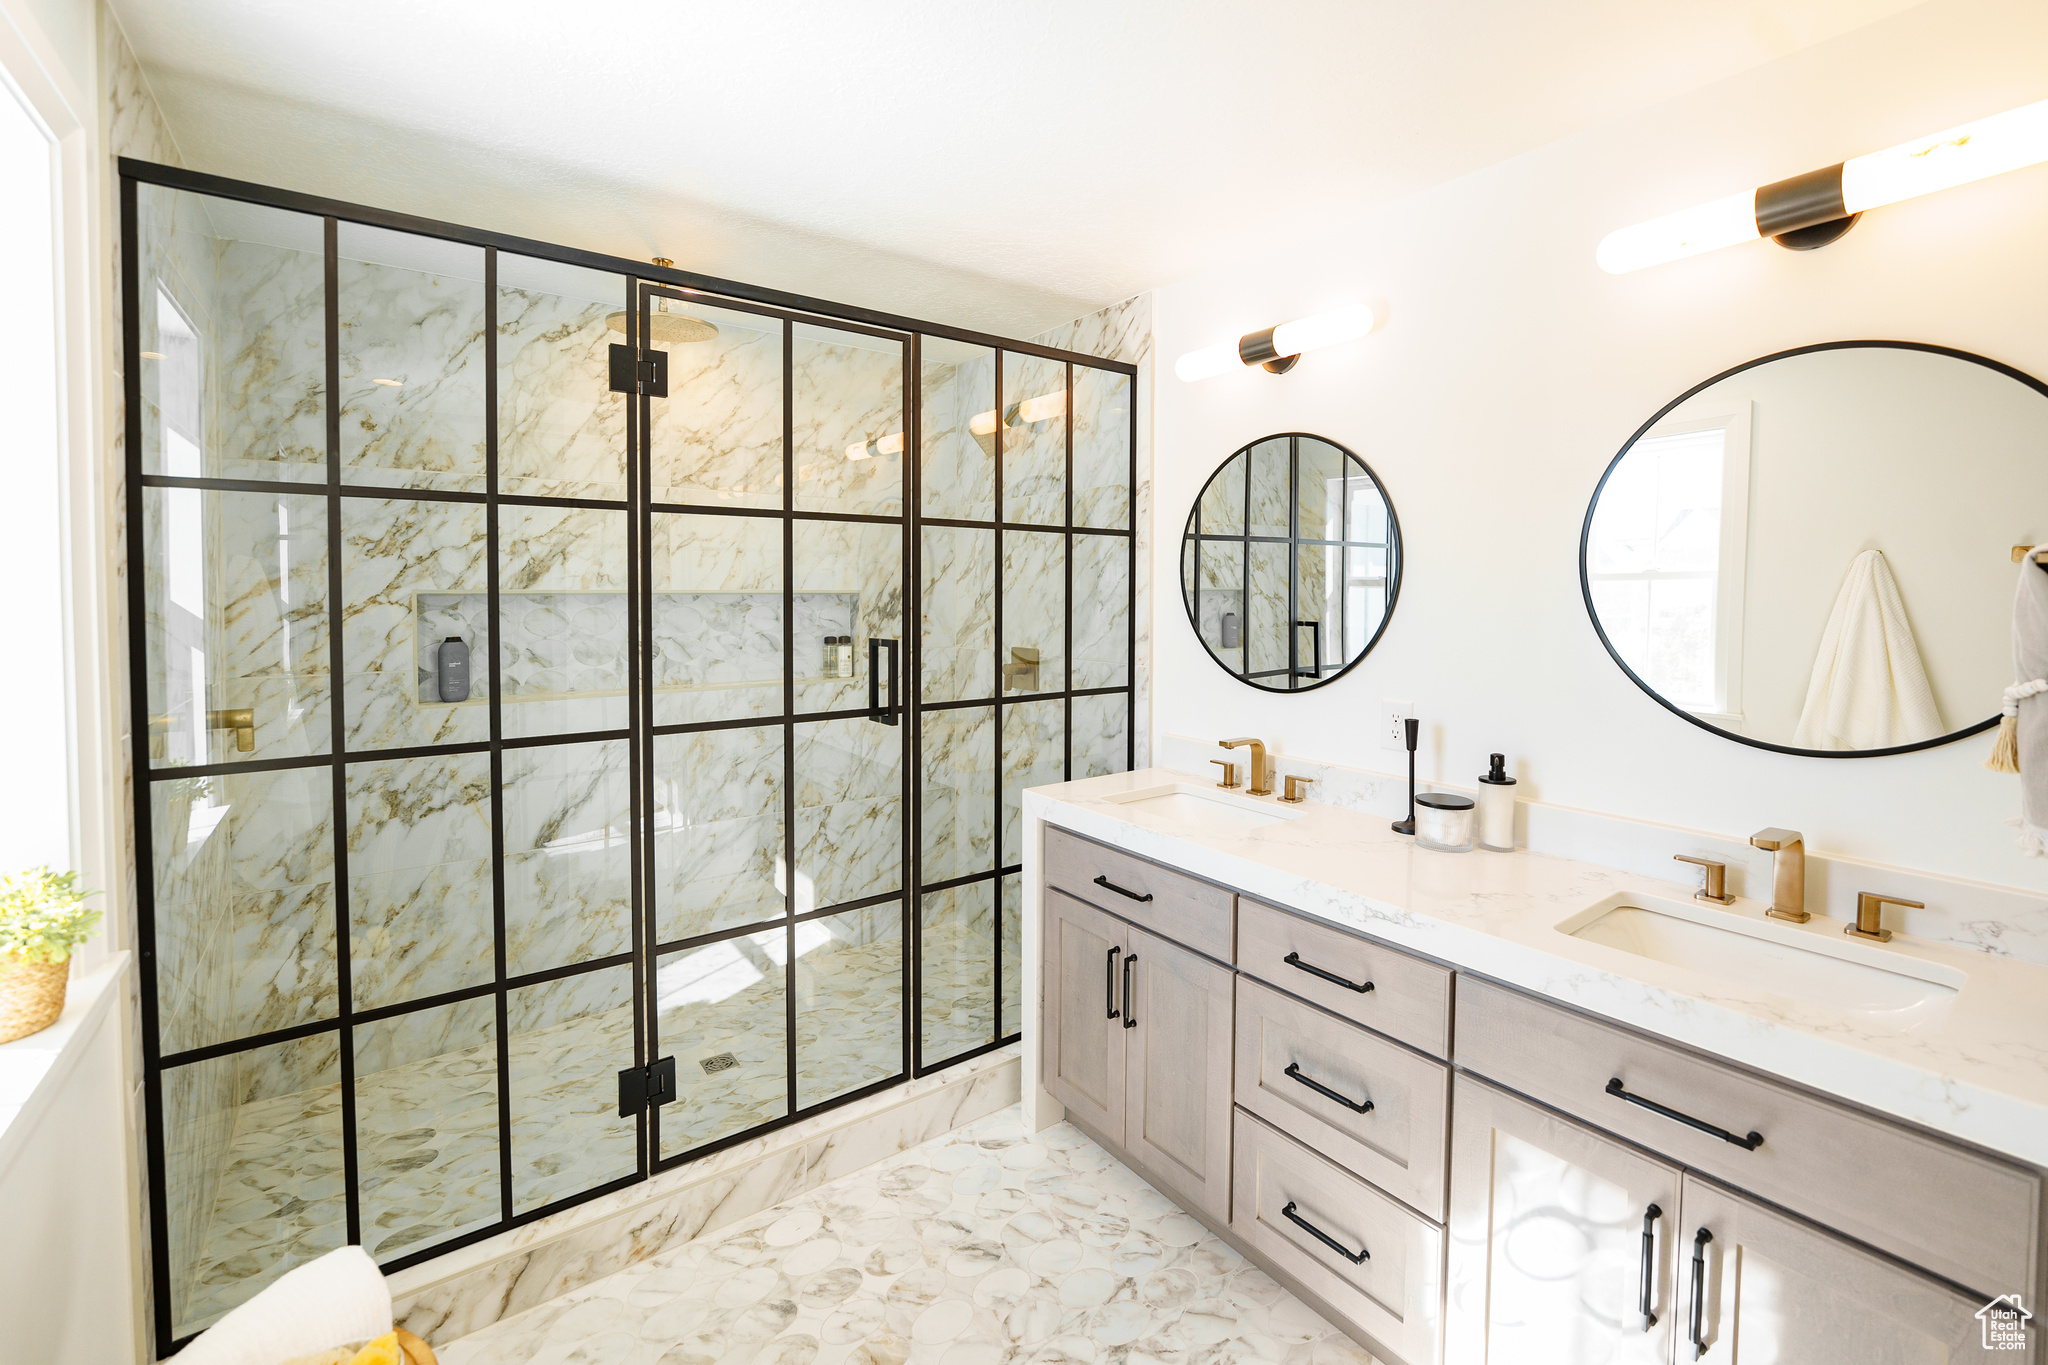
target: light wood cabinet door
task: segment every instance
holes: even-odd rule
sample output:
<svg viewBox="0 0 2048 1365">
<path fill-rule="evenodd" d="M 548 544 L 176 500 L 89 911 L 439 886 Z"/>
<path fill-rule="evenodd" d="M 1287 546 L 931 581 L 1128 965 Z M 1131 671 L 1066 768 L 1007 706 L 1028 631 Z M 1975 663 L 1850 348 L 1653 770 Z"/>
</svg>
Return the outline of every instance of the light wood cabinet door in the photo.
<svg viewBox="0 0 2048 1365">
<path fill-rule="evenodd" d="M 1233 973 L 1229 969 L 1152 935 L 1132 930 L 1128 952 L 1132 986 L 1127 1006 L 1126 1094 L 1122 1141 L 1135 1163 L 1221 1222 L 1229 1217 Z"/>
<path fill-rule="evenodd" d="M 1678 1310 L 1673 1281 L 1679 1189 L 1678 1169 L 1463 1074 L 1454 1081 L 1445 1360 L 1453 1365 L 1644 1365 L 1670 1361 Z"/>
<path fill-rule="evenodd" d="M 1676 1361 L 1687 1365 L 1932 1365 L 1972 1361 L 2032 1362 L 2038 1355 L 2038 1334 L 2029 1331 L 2024 1349 L 1986 1350 L 1982 1302 L 1832 1234 L 1687 1173 L 1672 1241 L 1680 1257 Z"/>
<path fill-rule="evenodd" d="M 1125 1122 L 1126 1049 L 1122 992 L 1124 950 L 1139 932 L 1095 908 L 1054 890 L 1045 893 L 1041 1023 L 1041 1084 L 1083 1124 L 1111 1142 L 1123 1142 Z"/>
</svg>

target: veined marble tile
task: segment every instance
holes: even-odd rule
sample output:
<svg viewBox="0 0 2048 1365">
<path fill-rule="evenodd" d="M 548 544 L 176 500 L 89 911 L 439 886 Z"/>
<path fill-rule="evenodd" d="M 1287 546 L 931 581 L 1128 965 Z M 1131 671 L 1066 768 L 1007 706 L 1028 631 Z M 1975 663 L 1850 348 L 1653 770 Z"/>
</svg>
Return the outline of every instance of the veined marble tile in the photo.
<svg viewBox="0 0 2048 1365">
<path fill-rule="evenodd" d="M 1074 524 L 1115 530 L 1131 528 L 1132 440 L 1131 415 L 1134 381 L 1127 376 L 1076 365 L 1074 372 L 1073 416 Z"/>
<path fill-rule="evenodd" d="M 320 222 L 317 218 L 273 212 L 262 216 L 294 223 L 307 249 L 295 250 L 222 236 L 216 239 L 211 341 L 216 363 L 207 372 L 211 420 L 208 473 L 218 477 L 325 482 L 327 460 L 324 261 L 319 249 Z M 226 213 L 207 200 L 207 216 L 231 223 L 246 207 L 236 204 Z"/>
<path fill-rule="evenodd" d="M 473 594 L 487 591 L 485 509 L 479 504 L 351 497 L 341 501 L 344 602 L 341 627 L 347 675 L 343 682 L 349 747 L 353 750 L 482 741 L 490 737 L 487 707 L 422 705 L 415 594 Z M 473 667 L 473 688 L 487 689 L 488 672 Z"/>
<path fill-rule="evenodd" d="M 653 500 L 665 503 L 779 508 L 782 500 L 782 324 L 779 320 L 727 309 L 692 305 L 683 310 L 713 321 L 720 335 L 707 342 L 670 345 L 670 399 L 654 403 L 650 434 Z"/>
<path fill-rule="evenodd" d="M 1067 520 L 1066 453 L 1066 364 L 1023 353 L 1005 352 L 1003 377 L 1002 474 L 1003 481 L 1001 517 L 1004 522 L 1064 526 Z"/>
<path fill-rule="evenodd" d="M 786 970 L 788 928 L 784 926 L 660 957 L 657 966 L 657 1048 L 675 1055 L 679 1098 L 659 1115 L 660 1153 L 667 1158 L 788 1114 Z"/>
<path fill-rule="evenodd" d="M 494 970 L 489 757 L 479 754 L 358 762 L 347 768 L 351 990 L 356 1008 L 367 1009 L 438 994 L 491 980 Z"/>
<path fill-rule="evenodd" d="M 1255 444 L 1250 451 L 1250 478 L 1248 512 L 1249 533 L 1254 536 L 1289 537 L 1292 533 L 1290 522 L 1290 460 L 1288 438 L 1278 437 Z"/>
<path fill-rule="evenodd" d="M 1070 614 L 1073 656 L 1071 685 L 1076 690 L 1125 685 L 1129 682 L 1130 560 L 1132 545 L 1129 538 L 1075 534 L 1073 538 L 1073 600 Z"/>
<path fill-rule="evenodd" d="M 994 1041 L 996 923 L 995 916 L 996 881 L 991 879 L 920 896 L 920 940 L 921 1054 L 923 1065 L 933 1065 L 957 1054 Z"/>
<path fill-rule="evenodd" d="M 1072 759 L 1074 780 L 1128 770 L 1127 745 L 1129 698 L 1121 692 L 1073 699 L 1071 716 L 1074 733 Z"/>
<path fill-rule="evenodd" d="M 1036 686 L 1006 687 L 1005 691 L 1056 692 L 1066 688 L 1067 540 L 1065 533 L 1005 531 L 1003 537 L 1002 625 L 1002 661 L 1007 664 L 1014 662 L 1016 648 L 1036 649 L 1040 660 Z"/>
<path fill-rule="evenodd" d="M 1138 1361 L 1272 1362 L 1276 1365 L 1371 1365 L 1366 1353 L 1069 1124 L 1027 1135 L 1017 1110 L 1007 1108 L 951 1134 L 732 1222 L 723 1228 L 436 1349 L 448 1365 L 492 1365 L 561 1359 L 636 1361 L 743 1360 L 860 1365 L 889 1361 Z"/>
<path fill-rule="evenodd" d="M 923 698 L 927 703 L 993 697 L 996 692 L 994 622 L 995 559 L 993 530 L 927 525 L 921 532 L 920 577 L 922 590 L 920 639 Z"/>
<path fill-rule="evenodd" d="M 482 491 L 485 466 L 483 250 L 345 222 L 339 228 L 338 294 L 342 478 L 349 483 L 455 491 Z M 415 256 L 424 249 L 445 260 L 432 270 L 409 269 L 377 262 Z"/>
<path fill-rule="evenodd" d="M 1206 535 L 1238 536 L 1245 534 L 1246 478 L 1247 457 L 1241 453 L 1234 456 L 1208 480 L 1197 504 L 1199 533 Z"/>
<path fill-rule="evenodd" d="M 903 964 L 905 949 L 900 902 L 892 902 L 797 924 L 792 935 L 797 953 L 795 975 L 797 1103 L 802 1109 L 907 1071 Z"/>
<path fill-rule="evenodd" d="M 627 741 L 615 740 L 584 744 L 510 749 L 502 754 L 506 947 L 507 972 L 514 977 L 628 951 L 631 945 L 631 800 Z"/>
<path fill-rule="evenodd" d="M 609 346 L 625 339 L 607 326 L 607 315 L 626 306 L 624 277 L 610 277 L 617 298 L 608 304 L 527 289 L 500 287 L 497 300 L 499 487 L 504 492 L 534 497 L 625 498 L 626 398 L 609 390 Z M 500 273 L 514 268 L 512 259 L 500 254 Z"/>
<path fill-rule="evenodd" d="M 1021 789 L 1065 780 L 1065 701 L 1055 699 L 1003 706 L 1001 743 L 1002 799 L 1001 863 L 1008 866 L 1022 861 L 1021 832 Z"/>
<path fill-rule="evenodd" d="M 994 706 L 929 711 L 922 714 L 922 876 L 926 884 L 994 869 L 995 772 L 997 755 Z"/>
<path fill-rule="evenodd" d="M 1289 548 L 1286 544 L 1256 542 L 1250 544 L 1249 572 L 1247 576 L 1247 613 L 1243 629 L 1249 669 L 1254 672 L 1281 669 L 1282 675 L 1263 679 L 1263 686 L 1285 689 L 1290 683 L 1284 674 L 1289 658 L 1288 568 Z"/>
<path fill-rule="evenodd" d="M 894 890 L 902 886 L 904 827 L 902 777 L 904 727 L 878 724 L 864 717 L 797 725 L 795 758 L 796 855 L 795 913 L 800 913 Z"/>
<path fill-rule="evenodd" d="M 927 336 L 922 341 L 921 413 L 922 433 L 921 472 L 922 508 L 924 515 L 986 521 L 994 518 L 994 349 Z M 977 416 L 990 415 L 990 435 L 980 435 L 972 430 Z"/>
<path fill-rule="evenodd" d="M 521 1214 L 634 1172 L 638 1165 L 638 1121 L 618 1114 L 617 1071 L 633 1065 L 632 966 L 626 965 L 509 991 L 507 1015 L 514 1211 Z"/>
<path fill-rule="evenodd" d="M 907 350 L 900 342 L 808 324 L 797 324 L 792 344 L 792 442 L 796 475 L 794 505 L 797 509 L 896 515 L 902 510 L 907 465 L 904 367 Z M 876 449 L 875 443 L 891 440 L 899 447 L 894 454 Z M 862 459 L 848 457 L 852 446 L 866 451 Z"/>
</svg>

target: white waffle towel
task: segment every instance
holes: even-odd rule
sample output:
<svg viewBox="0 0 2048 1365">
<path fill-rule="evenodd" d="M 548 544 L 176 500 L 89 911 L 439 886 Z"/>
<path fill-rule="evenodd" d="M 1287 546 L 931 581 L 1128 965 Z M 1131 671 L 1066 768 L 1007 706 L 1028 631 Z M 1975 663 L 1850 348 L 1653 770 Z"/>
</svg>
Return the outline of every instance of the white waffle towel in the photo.
<svg viewBox="0 0 2048 1365">
<path fill-rule="evenodd" d="M 1823 750 L 1860 750 L 1901 746 L 1939 737 L 1944 729 L 1897 586 L 1882 553 L 1868 549 L 1856 557 L 1841 588 L 1823 635 L 1794 737 L 1796 747 Z"/>
<path fill-rule="evenodd" d="M 204 1331 L 176 1357 L 181 1365 L 267 1365 L 382 1336 L 392 1330 L 392 1301 L 384 1275 L 360 1246 L 345 1246 L 289 1271 Z"/>
<path fill-rule="evenodd" d="M 2016 738 L 2021 790 L 2019 848 L 2029 857 L 2048 855 L 2048 690 L 2048 628 L 2048 574 L 2035 563 L 2033 551 L 2025 556 L 2020 570 L 2014 602 L 2012 639 L 2016 684 L 2005 693 L 2004 712 L 2016 718 Z"/>
</svg>

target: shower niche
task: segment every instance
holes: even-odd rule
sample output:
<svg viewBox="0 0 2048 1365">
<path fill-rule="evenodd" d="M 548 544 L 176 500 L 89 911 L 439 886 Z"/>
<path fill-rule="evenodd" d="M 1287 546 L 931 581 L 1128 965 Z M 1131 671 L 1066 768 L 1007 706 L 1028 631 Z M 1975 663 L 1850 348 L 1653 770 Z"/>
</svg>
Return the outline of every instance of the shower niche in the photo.
<svg viewBox="0 0 2048 1365">
<path fill-rule="evenodd" d="M 157 1349 L 165 1356 L 290 1267 L 350 1242 L 395 1270 L 646 1179 L 650 1174 L 1013 1041 L 1019 1025 L 1020 790 L 1132 765 L 1133 367 L 159 167 L 121 164 L 128 575 L 150 1236 Z M 667 354 L 667 395 L 614 393 L 609 350 L 619 344 Z M 658 1106 L 621 1105 L 625 1077 L 674 1059 L 676 1097 Z M 468 696 L 442 701 L 437 650 L 452 637 L 468 646 Z"/>
</svg>

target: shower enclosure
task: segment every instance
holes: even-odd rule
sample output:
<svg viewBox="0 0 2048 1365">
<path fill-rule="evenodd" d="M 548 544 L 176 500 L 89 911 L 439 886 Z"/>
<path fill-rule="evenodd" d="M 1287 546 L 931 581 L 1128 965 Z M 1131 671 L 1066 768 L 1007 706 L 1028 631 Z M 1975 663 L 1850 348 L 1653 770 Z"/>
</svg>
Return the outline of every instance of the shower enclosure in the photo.
<svg viewBox="0 0 2048 1365">
<path fill-rule="evenodd" d="M 129 593 L 148 1157 L 157 1347 L 164 1354 L 286 1269 L 349 1241 L 396 1269 L 1014 1039 L 1018 1025 L 1020 789 L 1132 765 L 1133 367 L 126 160 L 121 166 Z M 466 689 L 446 665 L 468 650 Z"/>
</svg>

